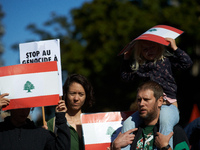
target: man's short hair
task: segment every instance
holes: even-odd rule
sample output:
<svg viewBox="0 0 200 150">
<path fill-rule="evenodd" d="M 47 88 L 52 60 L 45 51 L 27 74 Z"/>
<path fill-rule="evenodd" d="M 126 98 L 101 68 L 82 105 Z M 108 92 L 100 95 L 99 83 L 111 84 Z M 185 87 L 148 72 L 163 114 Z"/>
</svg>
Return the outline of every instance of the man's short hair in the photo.
<svg viewBox="0 0 200 150">
<path fill-rule="evenodd" d="M 137 92 L 138 92 L 142 90 L 148 90 L 148 89 L 153 91 L 154 95 L 154 96 L 156 99 L 157 101 L 162 95 L 163 97 L 163 90 L 162 86 L 157 83 L 158 82 L 152 81 L 147 81 L 149 82 L 145 82 L 140 85 L 137 90 Z"/>
</svg>

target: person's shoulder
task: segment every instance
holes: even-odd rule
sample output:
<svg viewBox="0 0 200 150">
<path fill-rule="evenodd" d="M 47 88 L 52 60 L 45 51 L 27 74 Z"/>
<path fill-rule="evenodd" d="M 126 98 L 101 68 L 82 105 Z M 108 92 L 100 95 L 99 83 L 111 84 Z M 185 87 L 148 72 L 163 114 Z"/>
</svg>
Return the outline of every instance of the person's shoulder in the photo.
<svg viewBox="0 0 200 150">
<path fill-rule="evenodd" d="M 177 123 L 174 127 L 174 130 L 181 131 L 179 130 L 183 130 L 182 126 L 181 126 L 178 124 Z"/>
<path fill-rule="evenodd" d="M 189 141 L 183 128 L 178 124 L 174 126 L 173 142 L 174 146 L 174 150 L 183 149 L 189 150 Z"/>
<path fill-rule="evenodd" d="M 174 136 L 178 135 L 179 138 L 179 135 L 183 135 L 187 137 L 185 132 L 183 128 L 181 127 L 183 126 L 181 126 L 178 124 L 174 126 L 174 131 L 173 129 L 174 135 Z"/>
</svg>

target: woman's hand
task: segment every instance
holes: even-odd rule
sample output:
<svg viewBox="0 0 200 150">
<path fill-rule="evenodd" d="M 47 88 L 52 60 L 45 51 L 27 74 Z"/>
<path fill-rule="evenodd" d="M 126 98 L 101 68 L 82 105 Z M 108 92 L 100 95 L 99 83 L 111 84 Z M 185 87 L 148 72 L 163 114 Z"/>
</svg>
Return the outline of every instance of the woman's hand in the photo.
<svg viewBox="0 0 200 150">
<path fill-rule="evenodd" d="M 67 106 L 66 108 L 65 101 L 64 100 L 60 100 L 58 103 L 58 105 L 56 107 L 56 112 L 66 112 L 67 110 Z"/>
</svg>

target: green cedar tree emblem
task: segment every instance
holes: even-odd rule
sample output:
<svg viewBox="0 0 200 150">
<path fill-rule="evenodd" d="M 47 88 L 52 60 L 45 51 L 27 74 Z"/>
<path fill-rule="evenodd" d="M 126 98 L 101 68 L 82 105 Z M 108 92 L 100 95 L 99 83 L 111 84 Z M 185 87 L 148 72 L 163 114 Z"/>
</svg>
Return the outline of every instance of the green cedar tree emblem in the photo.
<svg viewBox="0 0 200 150">
<path fill-rule="evenodd" d="M 149 32 L 157 31 L 157 29 L 150 29 Z"/>
<path fill-rule="evenodd" d="M 31 92 L 31 90 L 35 88 L 33 84 L 29 81 L 27 81 L 24 86 L 24 90 L 29 90 L 27 91 L 28 93 Z"/>
<path fill-rule="evenodd" d="M 112 134 L 116 131 L 111 127 L 112 126 L 108 127 L 107 132 L 106 134 L 112 136 Z"/>
</svg>

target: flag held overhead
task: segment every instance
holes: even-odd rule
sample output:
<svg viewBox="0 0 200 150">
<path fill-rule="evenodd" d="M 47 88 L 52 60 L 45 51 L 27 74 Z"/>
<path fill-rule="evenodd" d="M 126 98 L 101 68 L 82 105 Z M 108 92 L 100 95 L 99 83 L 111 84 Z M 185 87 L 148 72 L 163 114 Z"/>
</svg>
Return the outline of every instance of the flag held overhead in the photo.
<svg viewBox="0 0 200 150">
<path fill-rule="evenodd" d="M 183 31 L 173 27 L 165 25 L 159 25 L 155 26 L 151 28 L 145 32 L 144 33 L 133 40 L 124 47 L 118 55 L 118 56 L 121 55 L 127 51 L 129 51 L 132 47 L 134 45 L 134 41 L 139 40 L 146 40 L 154 42 L 167 46 L 169 45 L 169 42 L 164 39 L 166 38 L 170 38 L 175 39 L 180 35 L 184 32 Z"/>
<path fill-rule="evenodd" d="M 56 61 L 52 61 L 50 62 L 34 63 L 17 65 L 2 67 L 0 69 L 0 92 L 1 94 L 5 93 L 9 93 L 8 99 L 9 98 L 10 100 L 10 104 L 6 107 L 2 109 L 4 110 L 23 108 L 40 107 L 42 106 L 57 105 L 59 100 L 59 83 L 58 74 L 57 63 Z"/>
</svg>

